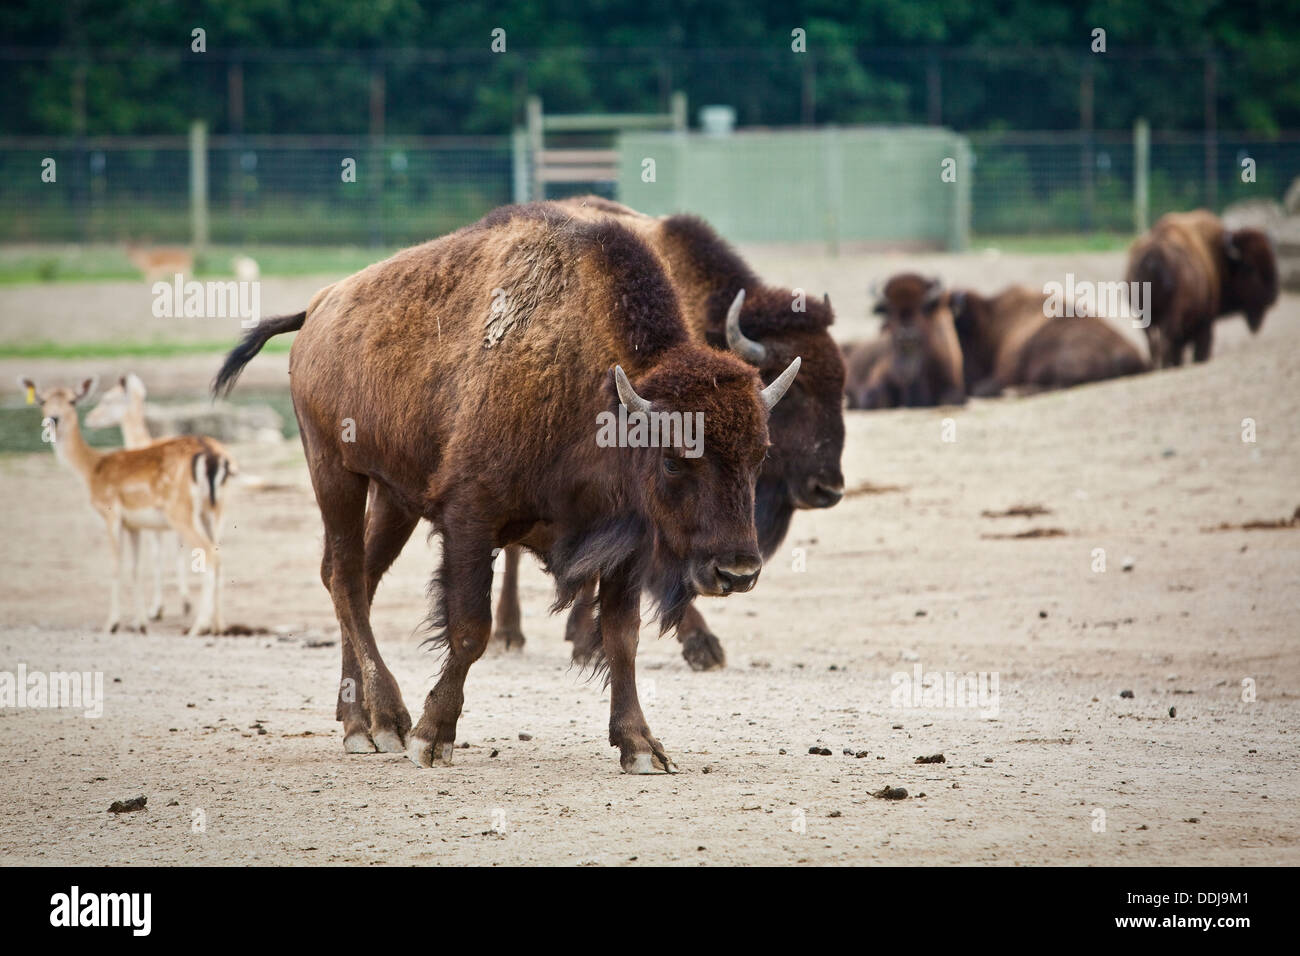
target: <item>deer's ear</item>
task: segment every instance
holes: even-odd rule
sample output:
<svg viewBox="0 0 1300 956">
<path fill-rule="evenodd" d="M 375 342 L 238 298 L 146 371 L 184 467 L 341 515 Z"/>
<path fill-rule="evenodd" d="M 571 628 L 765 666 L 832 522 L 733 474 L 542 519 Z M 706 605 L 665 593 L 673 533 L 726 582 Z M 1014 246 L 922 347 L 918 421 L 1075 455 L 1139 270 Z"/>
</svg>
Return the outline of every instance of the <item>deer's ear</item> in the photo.
<svg viewBox="0 0 1300 956">
<path fill-rule="evenodd" d="M 77 392 L 72 400 L 75 403 L 80 401 L 93 392 L 97 384 L 97 376 L 93 376 L 83 380 Z"/>
</svg>

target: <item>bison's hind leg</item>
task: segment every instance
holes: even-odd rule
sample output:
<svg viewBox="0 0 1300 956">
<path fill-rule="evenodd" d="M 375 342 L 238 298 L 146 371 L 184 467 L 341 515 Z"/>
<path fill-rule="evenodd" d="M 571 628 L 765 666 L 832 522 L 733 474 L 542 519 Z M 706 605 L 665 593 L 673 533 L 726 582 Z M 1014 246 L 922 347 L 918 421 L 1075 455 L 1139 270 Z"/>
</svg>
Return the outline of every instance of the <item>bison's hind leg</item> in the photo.
<svg viewBox="0 0 1300 956">
<path fill-rule="evenodd" d="M 408 739 L 407 754 L 418 766 L 429 767 L 436 761 L 449 765 L 452 761 L 457 724 L 463 705 L 464 684 L 469 668 L 485 652 L 491 628 L 491 596 L 493 531 L 489 522 L 479 515 L 492 513 L 486 509 L 480 511 L 462 501 L 448 501 L 443 508 L 441 584 L 441 614 L 445 621 L 446 655 L 439 680 L 426 698 L 423 715 Z"/>
<path fill-rule="evenodd" d="M 504 566 L 502 585 L 494 618 L 491 642 L 507 651 L 522 652 L 525 640 L 521 627 L 521 614 L 518 585 L 518 572 L 522 548 L 516 544 L 504 548 Z"/>
</svg>

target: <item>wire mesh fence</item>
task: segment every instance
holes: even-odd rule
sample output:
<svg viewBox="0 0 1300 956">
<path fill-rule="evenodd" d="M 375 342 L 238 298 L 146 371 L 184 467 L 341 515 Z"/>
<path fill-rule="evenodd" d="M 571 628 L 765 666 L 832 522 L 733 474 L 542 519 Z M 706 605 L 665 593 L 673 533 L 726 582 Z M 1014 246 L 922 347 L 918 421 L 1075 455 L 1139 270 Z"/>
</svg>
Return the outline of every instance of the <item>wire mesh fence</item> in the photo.
<svg viewBox="0 0 1300 956">
<path fill-rule="evenodd" d="M 391 246 L 423 241 L 469 223 L 499 205 L 513 201 L 516 161 L 509 137 L 213 137 L 206 153 L 208 239 L 215 244 L 352 244 Z M 189 242 L 192 236 L 190 148 L 186 137 L 113 137 L 76 139 L 0 138 L 0 242 Z M 970 175 L 971 230 L 974 235 L 1127 232 L 1134 230 L 1135 153 L 1133 131 L 1007 133 L 970 133 L 974 167 L 958 175 Z M 1149 216 L 1152 221 L 1164 212 L 1206 206 L 1217 209 L 1240 198 L 1280 198 L 1300 172 L 1300 134 L 1265 137 L 1222 134 L 1210 142 L 1196 134 L 1152 134 L 1149 163 Z M 716 184 L 694 183 L 696 189 L 724 191 L 730 181 L 727 168 L 718 168 Z M 850 221 L 836 225 L 844 237 L 861 231 Z M 1253 182 L 1243 179 L 1243 160 L 1253 160 Z M 46 160 L 54 160 L 54 182 L 43 180 Z M 932 174 L 935 190 L 945 189 L 937 163 Z M 345 176 L 347 161 L 354 163 L 355 176 Z M 874 221 L 869 231 L 875 236 L 883 226 Z M 571 192 L 592 188 L 576 183 Z"/>
</svg>

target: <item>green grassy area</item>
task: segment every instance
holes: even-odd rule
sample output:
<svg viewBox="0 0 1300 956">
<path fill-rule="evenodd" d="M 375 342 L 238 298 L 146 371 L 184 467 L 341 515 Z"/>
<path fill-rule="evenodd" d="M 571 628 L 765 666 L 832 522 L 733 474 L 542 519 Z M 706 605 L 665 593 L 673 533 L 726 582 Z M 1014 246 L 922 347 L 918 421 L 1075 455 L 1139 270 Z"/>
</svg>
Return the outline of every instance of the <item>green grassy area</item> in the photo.
<svg viewBox="0 0 1300 956">
<path fill-rule="evenodd" d="M 1103 233 L 1088 234 L 1003 235 L 985 235 L 973 236 L 970 243 L 971 249 L 975 251 L 990 248 L 1013 254 L 1050 254 L 1121 251 L 1126 250 L 1135 237 L 1132 233 Z"/>
<path fill-rule="evenodd" d="M 0 344 L 0 359 L 48 359 L 67 360 L 121 358 L 164 358 L 193 355 L 222 354 L 230 350 L 235 342 L 231 340 L 187 342 L 91 342 L 69 343 L 42 342 L 26 344 Z M 271 339 L 261 351 L 267 353 L 287 353 L 292 345 L 292 337 Z"/>
<path fill-rule="evenodd" d="M 84 245 L 0 245 L 0 284 L 104 280 L 139 280 L 141 274 L 128 260 L 124 246 L 105 244 Z M 237 255 L 249 256 L 258 262 L 262 277 L 336 274 L 347 275 L 391 255 L 397 249 L 348 246 L 267 246 L 246 247 L 211 246 L 196 264 L 197 278 L 229 278 L 235 275 L 230 261 Z"/>
<path fill-rule="evenodd" d="M 80 245 L 0 245 L 0 285 L 103 280 L 140 280 L 140 272 L 128 261 L 124 246 L 105 244 Z M 350 246 L 315 246 L 271 245 L 247 247 L 211 246 L 197 264 L 197 278 L 233 278 L 232 257 L 247 254 L 258 262 L 262 277 L 322 275 L 348 275 L 391 255 L 397 249 Z M 1009 253 L 1059 253 L 1124 250 L 1132 240 L 1132 234 L 1104 233 L 1084 234 L 1014 235 L 982 235 L 972 238 L 972 250 L 993 247 Z"/>
</svg>

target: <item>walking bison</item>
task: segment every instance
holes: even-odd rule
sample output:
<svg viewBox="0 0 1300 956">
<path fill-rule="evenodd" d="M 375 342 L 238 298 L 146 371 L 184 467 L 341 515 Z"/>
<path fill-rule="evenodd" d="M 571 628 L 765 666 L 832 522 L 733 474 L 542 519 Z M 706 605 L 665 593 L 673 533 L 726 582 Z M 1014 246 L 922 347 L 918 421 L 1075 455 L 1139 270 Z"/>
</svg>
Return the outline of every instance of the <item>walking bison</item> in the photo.
<svg viewBox="0 0 1300 956">
<path fill-rule="evenodd" d="M 840 462 L 844 439 L 842 400 L 845 370 L 840 351 L 829 332 L 834 316 L 828 299 L 805 298 L 801 293 L 764 284 L 728 243 L 700 218 L 683 215 L 655 218 L 600 197 L 584 196 L 548 204 L 565 215 L 588 222 L 614 221 L 636 233 L 657 256 L 681 303 L 683 317 L 692 340 L 722 353 L 730 353 L 756 368 L 765 382 L 774 381 L 797 355 L 803 359 L 800 374 L 767 425 L 772 439 L 757 482 L 755 519 L 760 550 L 766 560 L 784 540 L 795 510 L 833 507 L 843 495 L 843 479 Z M 725 666 L 725 651 L 694 604 L 688 606 L 676 631 L 686 662 L 697 671 Z M 523 644 L 517 588 L 518 548 L 508 552 L 493 636 L 512 648 Z M 584 663 L 600 645 L 592 604 L 594 581 L 585 587 L 566 624 L 566 639 L 572 641 L 574 659 Z"/>
<path fill-rule="evenodd" d="M 674 763 L 648 727 L 637 697 L 634 667 L 642 591 L 648 592 L 663 630 L 678 625 L 695 594 L 722 595 L 752 589 L 762 564 L 754 523 L 755 489 L 768 445 L 768 418 L 799 370 L 797 357 L 766 387 L 750 363 L 691 341 L 675 293 L 654 252 L 617 221 L 582 222 L 544 205 L 506 207 L 451 235 L 409 249 L 318 292 L 303 313 L 262 322 L 229 354 L 213 386 L 227 391 L 245 365 L 273 335 L 300 330 L 290 354 L 291 392 L 325 533 L 321 577 L 331 595 L 343 635 L 343 678 L 337 708 L 348 752 L 403 749 L 420 766 L 451 762 L 467 672 L 486 647 L 492 625 L 490 601 L 493 550 L 517 543 L 539 554 L 557 583 L 557 608 L 571 604 L 584 586 L 595 580 L 601 645 L 612 689 L 609 737 L 625 772 L 674 771 Z M 442 536 L 442 560 L 434 580 L 433 639 L 446 649 L 443 669 L 414 727 L 374 639 L 369 614 L 376 586 L 422 517 Z M 595 440 L 599 415 L 623 414 L 703 414 L 703 455 L 688 458 L 679 444 L 608 448 Z"/>
<path fill-rule="evenodd" d="M 1272 242 L 1264 232 L 1251 228 L 1227 230 L 1219 218 L 1206 210 L 1163 215 L 1149 232 L 1137 240 L 1130 249 L 1126 279 L 1131 283 L 1149 283 L 1147 333 L 1153 363 L 1158 366 L 1181 365 L 1187 345 L 1193 346 L 1193 361 L 1204 362 L 1211 356 L 1214 320 L 1242 312 L 1252 333 L 1260 331 L 1266 312 L 1278 298 L 1278 269 Z"/>
</svg>

